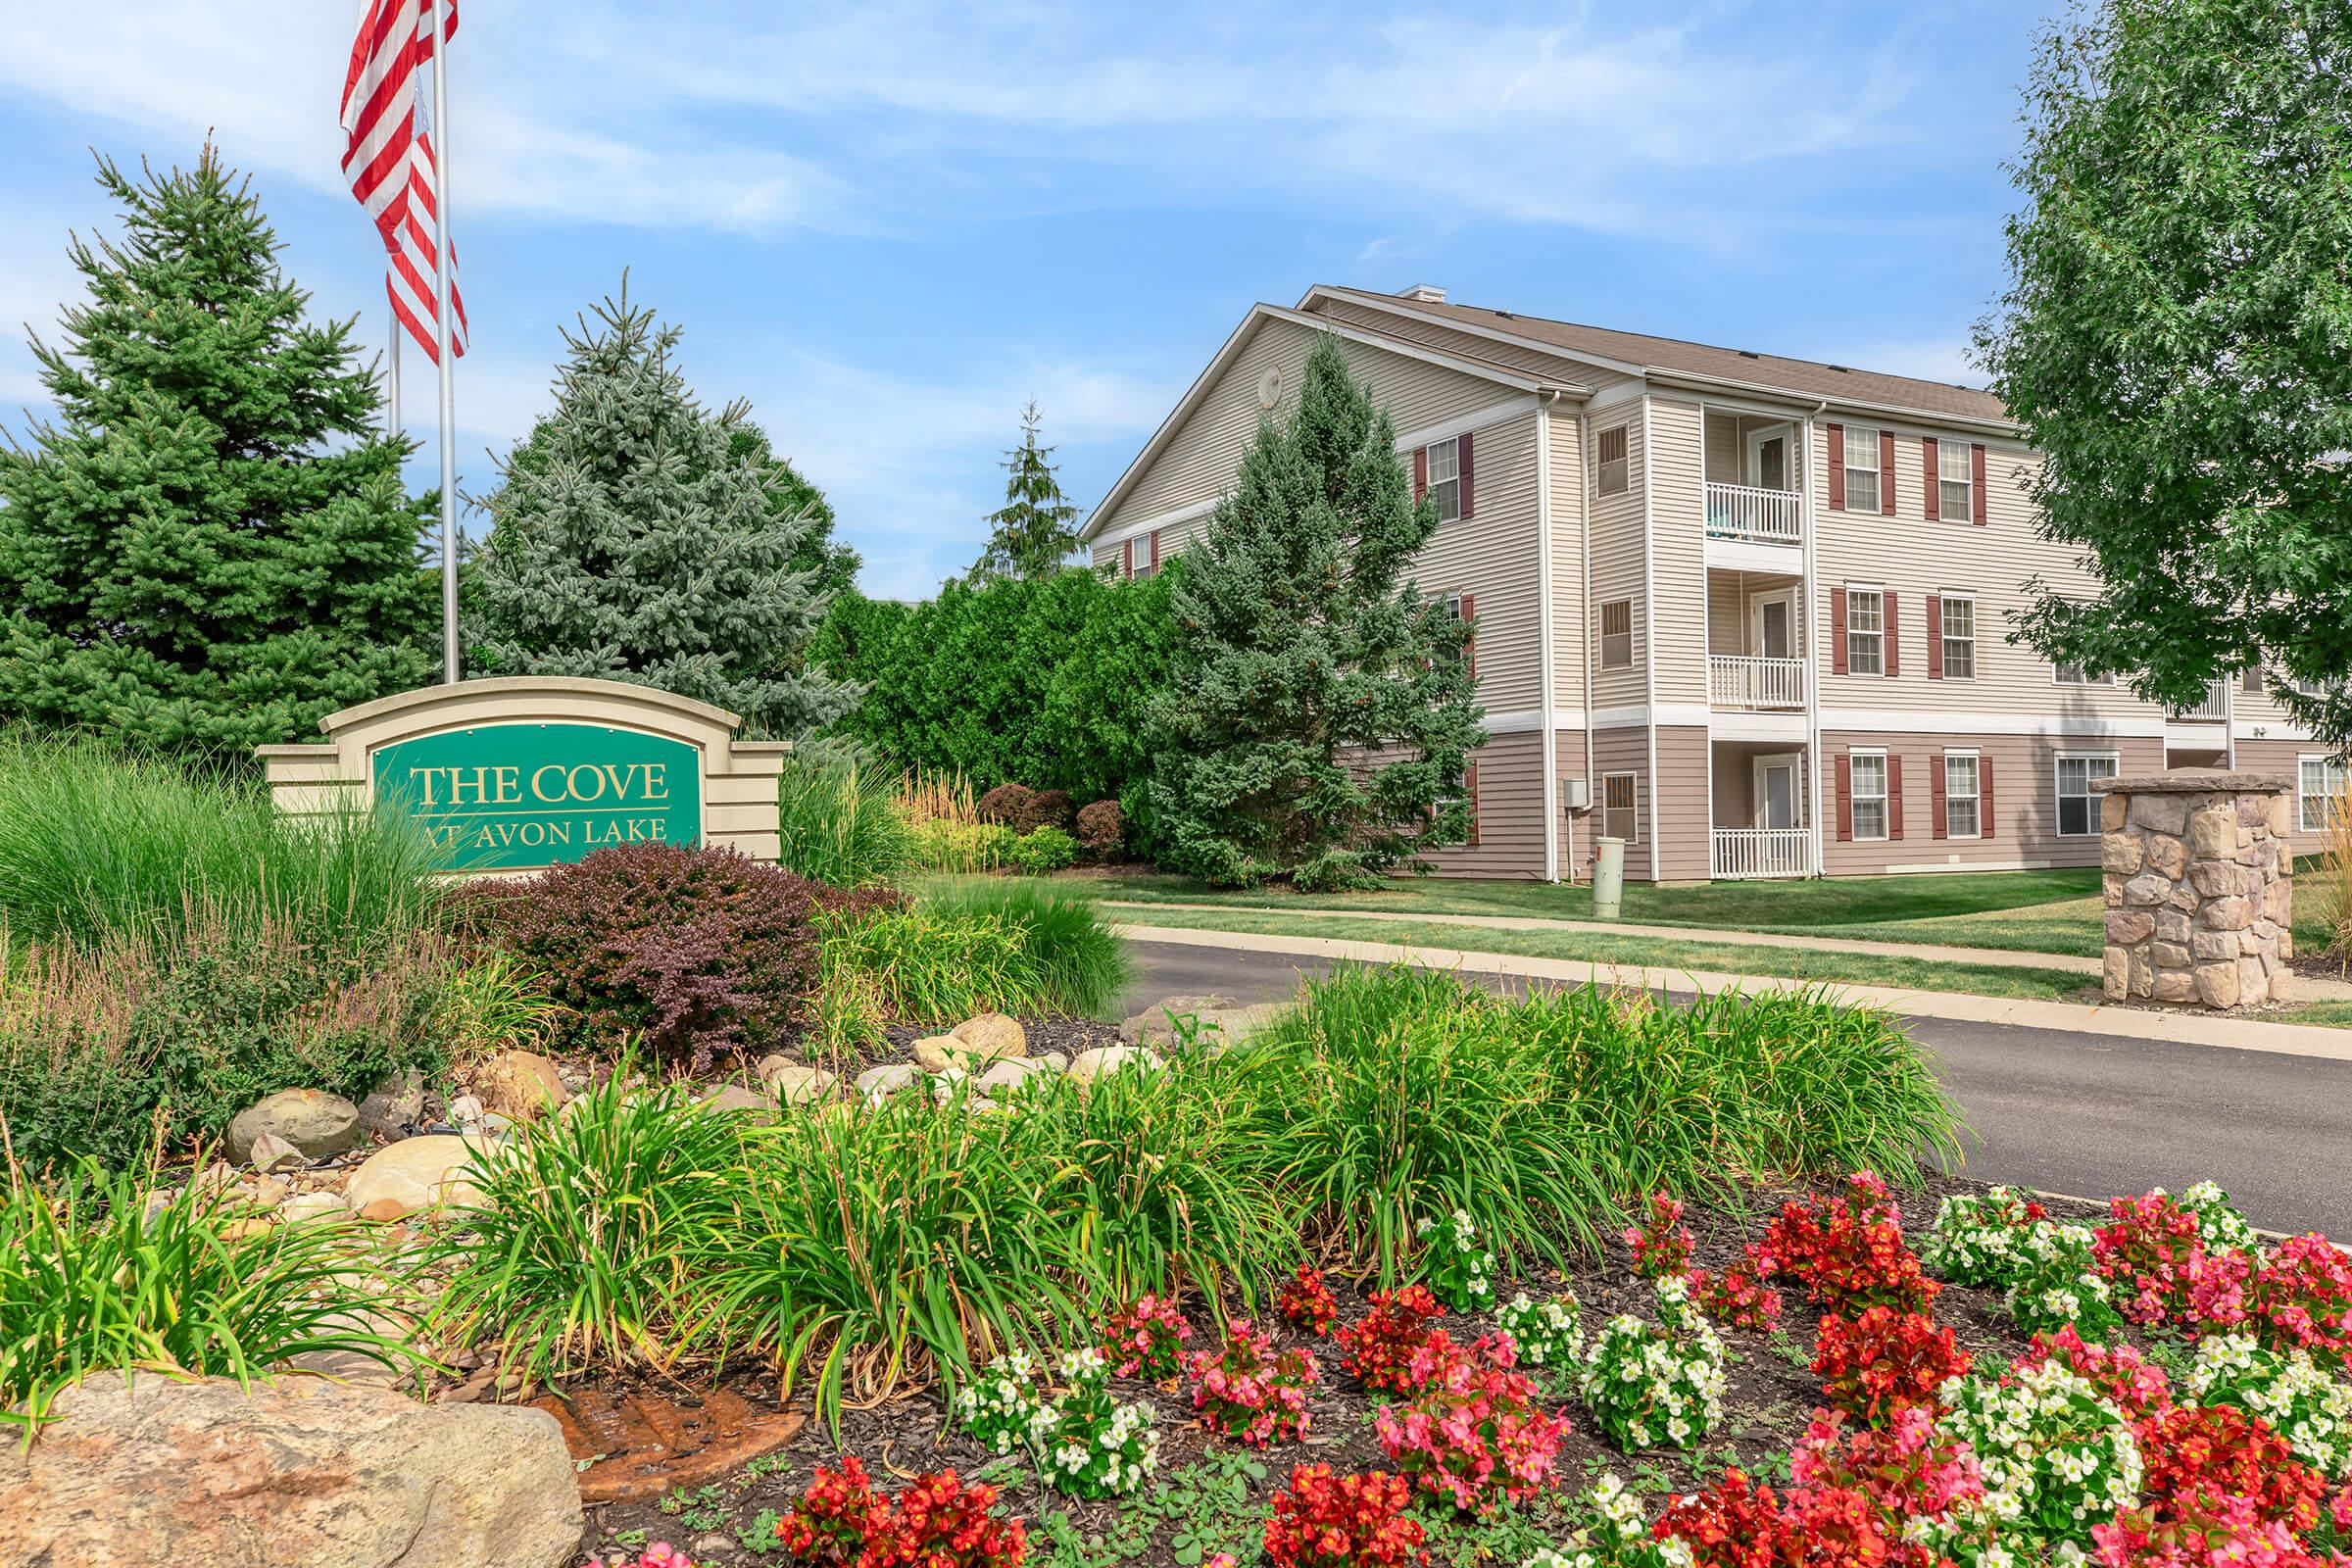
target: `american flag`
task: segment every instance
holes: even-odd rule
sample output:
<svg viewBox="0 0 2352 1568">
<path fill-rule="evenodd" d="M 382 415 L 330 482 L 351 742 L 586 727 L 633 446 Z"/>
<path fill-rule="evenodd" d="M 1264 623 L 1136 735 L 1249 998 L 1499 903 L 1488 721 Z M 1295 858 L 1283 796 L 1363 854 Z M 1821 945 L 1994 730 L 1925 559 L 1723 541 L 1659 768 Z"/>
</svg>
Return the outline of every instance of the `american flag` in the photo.
<svg viewBox="0 0 2352 1568">
<path fill-rule="evenodd" d="M 423 123 L 420 74 L 429 66 L 436 44 L 431 19 L 437 8 L 442 18 L 441 42 L 454 35 L 458 23 L 455 0 L 363 0 L 342 96 L 341 122 L 349 140 L 342 164 L 355 196 L 375 223 L 387 250 L 386 288 L 394 315 L 430 359 L 437 361 L 435 283 L 437 249 L 434 152 Z M 454 243 L 450 252 L 451 341 L 457 356 L 466 352 L 466 318 L 458 286 Z"/>
</svg>

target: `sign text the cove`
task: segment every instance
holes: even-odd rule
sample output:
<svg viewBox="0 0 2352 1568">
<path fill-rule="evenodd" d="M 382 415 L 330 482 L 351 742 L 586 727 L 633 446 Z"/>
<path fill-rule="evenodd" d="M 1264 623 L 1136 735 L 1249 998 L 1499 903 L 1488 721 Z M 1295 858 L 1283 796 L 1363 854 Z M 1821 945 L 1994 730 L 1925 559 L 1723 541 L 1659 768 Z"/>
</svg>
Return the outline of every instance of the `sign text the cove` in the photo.
<svg viewBox="0 0 2352 1568">
<path fill-rule="evenodd" d="M 602 724 L 523 721 L 449 730 L 384 745 L 371 756 L 376 797 L 400 802 L 466 869 L 517 868 L 575 860 L 600 848 L 647 840 L 691 844 L 702 838 L 702 760 L 699 749 L 689 743 Z"/>
</svg>

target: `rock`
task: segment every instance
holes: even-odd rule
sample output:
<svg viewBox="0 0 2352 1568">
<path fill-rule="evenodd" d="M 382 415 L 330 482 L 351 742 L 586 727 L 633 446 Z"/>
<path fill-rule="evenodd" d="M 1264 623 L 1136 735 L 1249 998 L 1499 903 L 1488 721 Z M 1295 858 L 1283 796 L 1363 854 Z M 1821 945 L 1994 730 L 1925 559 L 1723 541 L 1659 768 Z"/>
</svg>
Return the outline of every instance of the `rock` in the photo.
<svg viewBox="0 0 2352 1568">
<path fill-rule="evenodd" d="M 829 1098 L 837 1091 L 840 1079 L 832 1072 L 771 1056 L 763 1061 L 759 1075 L 775 1098 L 785 1104 L 798 1105 L 815 1102 Z M 782 1063 L 771 1070 L 768 1064 L 771 1060 Z"/>
<path fill-rule="evenodd" d="M 2187 818 L 2187 800 L 2180 795 L 2149 793 L 2133 796 L 2130 803 L 2130 819 L 2133 825 L 2176 836 L 2182 834 Z"/>
<path fill-rule="evenodd" d="M 2187 877 L 2189 884 L 2200 894 L 2210 899 L 2236 895 L 2245 891 L 2247 884 L 2246 873 L 2234 863 L 2204 861 L 2189 866 Z"/>
<path fill-rule="evenodd" d="M 2159 971 L 2154 977 L 2152 1001 L 2170 1004 L 2184 1004 L 2193 1000 L 2194 991 L 2191 973 L 2186 969 Z"/>
<path fill-rule="evenodd" d="M 400 1141 L 376 1152 L 351 1173 L 343 1195 L 349 1209 L 367 1216 L 373 1205 L 388 1204 L 394 1211 L 385 1216 L 395 1218 L 439 1205 L 478 1206 L 485 1200 L 481 1192 L 465 1174 L 467 1165 L 489 1158 L 489 1146 L 477 1136 L 425 1135 Z"/>
<path fill-rule="evenodd" d="M 307 1222 L 324 1219 L 346 1219 L 352 1212 L 342 1195 L 330 1192 L 316 1192 L 296 1195 L 286 1200 L 277 1209 L 280 1219 L 287 1223 Z"/>
<path fill-rule="evenodd" d="M 488 1110 L 523 1120 L 561 1109 L 569 1098 L 557 1064 L 543 1055 L 520 1050 L 506 1050 L 494 1054 L 473 1073 L 472 1090 Z"/>
<path fill-rule="evenodd" d="M 460 1096 L 453 1100 L 448 1106 L 448 1121 L 463 1130 L 470 1130 L 478 1125 L 488 1109 L 478 1097 L 469 1094 Z"/>
<path fill-rule="evenodd" d="M 928 1076 L 935 1102 L 944 1105 L 952 1102 L 957 1093 L 957 1086 L 967 1081 L 969 1076 L 962 1068 L 950 1066 Z"/>
<path fill-rule="evenodd" d="M 2234 856 L 2238 848 L 2238 818 L 2234 805 L 2217 805 L 2201 808 L 2189 819 L 2188 840 L 2191 855 L 2197 858 L 2228 858 Z"/>
<path fill-rule="evenodd" d="M 950 1031 L 952 1036 L 962 1043 L 968 1065 L 976 1065 L 1006 1057 L 1027 1056 L 1026 1032 L 1017 1020 L 999 1011 L 968 1018 Z"/>
<path fill-rule="evenodd" d="M 2129 999 L 2129 950 L 2123 947 L 2110 945 L 2104 950 L 2103 966 L 2103 994 L 2107 1000 L 2120 1002 Z"/>
<path fill-rule="evenodd" d="M 1170 1013 L 1179 1016 L 1228 1009 L 1238 1004 L 1232 999 L 1212 994 L 1180 994 L 1164 998 L 1148 1007 L 1128 1016 L 1120 1027 L 1120 1039 L 1127 1044 L 1141 1044 L 1141 1032 L 1149 1024 L 1156 1022 L 1164 1026 Z"/>
<path fill-rule="evenodd" d="M 2180 839 L 2171 835 L 2153 835 L 2146 843 L 2146 860 L 2148 867 L 2159 874 L 2177 879 L 2180 876 L 2189 862 L 2187 845 Z"/>
<path fill-rule="evenodd" d="M 2101 796 L 2100 821 L 2102 833 L 2114 832 L 2123 828 L 2127 822 L 2129 804 L 2127 797 L 2111 792 Z"/>
<path fill-rule="evenodd" d="M 256 1140 L 265 1135 L 274 1136 L 310 1159 L 343 1152 L 358 1144 L 359 1108 L 337 1096 L 315 1090 L 290 1090 L 271 1095 L 241 1112 L 230 1123 L 227 1144 L 228 1158 L 239 1165 L 246 1161 Z"/>
<path fill-rule="evenodd" d="M 870 1102 L 881 1100 L 921 1080 L 924 1075 L 922 1069 L 911 1064 L 897 1063 L 868 1068 L 855 1080 L 856 1089 Z"/>
<path fill-rule="evenodd" d="M 2235 961 L 2214 961 L 2199 965 L 2194 974 L 2195 988 L 2198 999 L 2203 1004 L 2213 1007 L 2234 1007 L 2239 1000 L 2239 968 Z"/>
<path fill-rule="evenodd" d="M 2200 931 L 2192 934 L 2191 943 L 2192 958 L 2200 960 L 2233 957 L 2240 950 L 2240 940 L 2230 932 Z"/>
<path fill-rule="evenodd" d="M 1049 1051 L 1037 1059 L 1057 1074 L 1066 1073 L 1070 1065 L 1070 1057 L 1060 1051 Z"/>
<path fill-rule="evenodd" d="M 976 1087 L 984 1094 L 1008 1097 L 1020 1092 L 1034 1080 L 1043 1081 L 1056 1076 L 1054 1070 L 1042 1059 L 1012 1058 L 997 1061 L 976 1079 Z"/>
<path fill-rule="evenodd" d="M 286 1182 L 274 1176 L 266 1176 L 254 1184 L 251 1195 L 251 1200 L 255 1208 L 264 1212 L 270 1212 L 281 1206 L 290 1195 L 290 1190 Z"/>
<path fill-rule="evenodd" d="M 2131 947 L 2147 939 L 2155 929 L 2155 917 L 2144 910 L 2111 910 L 2105 916 L 2105 941 L 2112 946 Z"/>
<path fill-rule="evenodd" d="M 555 1420 L 541 1411 L 486 1405 L 425 1405 L 386 1389 L 297 1377 L 244 1391 L 233 1382 L 106 1375 L 64 1392 L 37 1442 L 0 1446 L 0 1505 L 7 1507 L 12 1559 L 98 1568 L 245 1568 L 265 1561 L 272 1568 L 563 1568 L 573 1559 L 583 1526 L 572 1462 Z"/>
<path fill-rule="evenodd" d="M 2221 931 L 2240 931 L 2251 925 L 2253 918 L 2253 907 L 2246 898 L 2235 896 L 2212 899 L 2200 911 L 2200 921 L 2206 928 Z"/>
<path fill-rule="evenodd" d="M 700 1099 L 696 1103 L 703 1109 L 721 1112 L 741 1112 L 772 1114 L 776 1107 L 774 1101 L 764 1094 L 734 1084 L 726 1084 Z"/>
<path fill-rule="evenodd" d="M 274 1134 L 265 1132 L 255 1139 L 247 1152 L 247 1161 L 253 1170 L 264 1174 L 281 1169 L 297 1168 L 305 1163 L 303 1155 L 292 1144 Z"/>
<path fill-rule="evenodd" d="M 964 1059 L 969 1049 L 963 1042 L 951 1035 L 936 1035 L 917 1038 L 910 1047 L 914 1063 L 925 1072 L 939 1072 Z"/>
<path fill-rule="evenodd" d="M 1156 1070 L 1163 1065 L 1157 1054 L 1142 1047 L 1124 1045 L 1096 1048 L 1080 1053 L 1072 1061 L 1068 1074 L 1071 1081 L 1083 1085 L 1124 1069 Z"/>
<path fill-rule="evenodd" d="M 2123 834 L 2115 834 L 2103 837 L 2101 864 L 2105 872 L 2130 876 L 2139 872 L 2146 858 L 2146 847 L 2140 839 Z"/>
<path fill-rule="evenodd" d="M 426 1096 L 422 1075 L 415 1069 L 406 1069 L 382 1079 L 357 1108 L 362 1138 L 383 1143 L 405 1137 L 418 1129 L 424 1120 Z"/>
</svg>

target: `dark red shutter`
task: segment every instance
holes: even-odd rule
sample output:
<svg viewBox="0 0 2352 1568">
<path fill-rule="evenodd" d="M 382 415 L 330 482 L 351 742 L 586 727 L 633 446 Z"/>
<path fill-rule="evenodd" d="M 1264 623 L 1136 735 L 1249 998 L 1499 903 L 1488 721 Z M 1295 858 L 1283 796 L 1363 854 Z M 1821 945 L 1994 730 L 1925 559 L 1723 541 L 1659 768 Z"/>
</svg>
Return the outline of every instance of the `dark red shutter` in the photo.
<svg viewBox="0 0 2352 1568">
<path fill-rule="evenodd" d="M 1980 829 L 1982 836 L 1988 840 L 1995 836 L 1995 819 L 1992 764 L 1989 758 L 1981 754 L 1979 759 Z"/>
<path fill-rule="evenodd" d="M 1927 436 L 1922 438 L 1925 517 L 1930 520 L 1939 520 L 1939 485 L 1938 445 L 1936 437 Z"/>
<path fill-rule="evenodd" d="M 1985 480 L 1986 462 L 1984 445 L 1972 443 L 1971 453 L 1972 468 L 1972 496 L 1973 523 L 1983 527 L 1987 521 Z"/>
<path fill-rule="evenodd" d="M 1479 764 L 1474 760 L 1465 763 L 1465 786 L 1469 799 L 1470 818 L 1467 845 L 1476 848 L 1480 843 L 1479 799 Z"/>
<path fill-rule="evenodd" d="M 1843 510 L 1845 506 L 1844 447 L 1844 429 L 1840 423 L 1828 423 L 1827 428 L 1828 452 L 1829 507 L 1833 510 Z"/>
<path fill-rule="evenodd" d="M 1944 676 L 1942 654 L 1942 619 L 1940 595 L 1930 594 L 1926 599 L 1928 679 L 1940 680 Z"/>
<path fill-rule="evenodd" d="M 1890 516 L 1895 513 L 1896 476 L 1895 472 L 1896 451 L 1895 437 L 1890 430 L 1882 430 L 1880 434 L 1880 456 L 1881 513 Z"/>
<path fill-rule="evenodd" d="M 1160 566 L 1160 531 L 1155 529 L 1150 534 L 1150 568 L 1155 574 Z"/>
<path fill-rule="evenodd" d="M 1887 678 L 1897 677 L 1900 672 L 1899 646 L 1899 611 L 1897 597 L 1892 591 L 1884 591 L 1882 595 L 1882 617 L 1884 652 L 1884 671 Z"/>
<path fill-rule="evenodd" d="M 1943 752 L 1937 751 L 1931 755 L 1932 815 L 1932 838 L 1939 840 L 1947 838 L 1947 815 L 1946 771 Z"/>
<path fill-rule="evenodd" d="M 1426 493 L 1428 482 L 1428 465 L 1426 448 L 1415 449 L 1413 461 L 1413 493 L 1416 506 L 1420 503 Z"/>
<path fill-rule="evenodd" d="M 1122 541 L 1122 576 L 1130 581 L 1133 577 L 1133 538 Z"/>
<path fill-rule="evenodd" d="M 1890 754 L 1886 758 L 1888 836 L 1895 841 L 1904 837 L 1902 763 L 1901 756 Z"/>
<path fill-rule="evenodd" d="M 1834 674 L 1844 675 L 1848 669 L 1847 622 L 1846 591 L 1840 585 L 1831 591 L 1831 635 Z"/>
<path fill-rule="evenodd" d="M 1474 682 L 1477 675 L 1477 643 L 1475 627 L 1475 595 L 1465 593 L 1460 598 L 1460 619 L 1464 626 L 1466 636 L 1465 649 L 1469 676 Z"/>
<path fill-rule="evenodd" d="M 1457 446 L 1459 515 L 1464 518 L 1472 516 L 1474 512 L 1473 491 L 1473 446 L 1471 433 L 1465 432 L 1456 438 Z"/>
<path fill-rule="evenodd" d="M 1851 842 L 1853 835 L 1851 765 L 1849 754 L 1841 752 L 1835 757 L 1835 785 L 1837 827 L 1837 839 L 1841 842 Z"/>
</svg>

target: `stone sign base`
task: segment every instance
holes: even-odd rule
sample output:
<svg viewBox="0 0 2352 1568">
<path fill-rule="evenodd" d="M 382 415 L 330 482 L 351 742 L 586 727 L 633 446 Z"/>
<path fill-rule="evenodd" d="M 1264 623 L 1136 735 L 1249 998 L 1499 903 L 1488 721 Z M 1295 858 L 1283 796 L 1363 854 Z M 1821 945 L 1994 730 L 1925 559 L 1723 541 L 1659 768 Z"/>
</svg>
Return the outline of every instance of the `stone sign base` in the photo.
<svg viewBox="0 0 2352 1568">
<path fill-rule="evenodd" d="M 2208 769 L 2179 769 L 2157 774 L 2095 781 L 2092 787 L 2105 793 L 2101 808 L 2105 937 L 2104 991 L 2107 998 L 2230 1010 L 2288 1001 L 2292 987 L 2290 800 L 2286 779 Z"/>
</svg>

